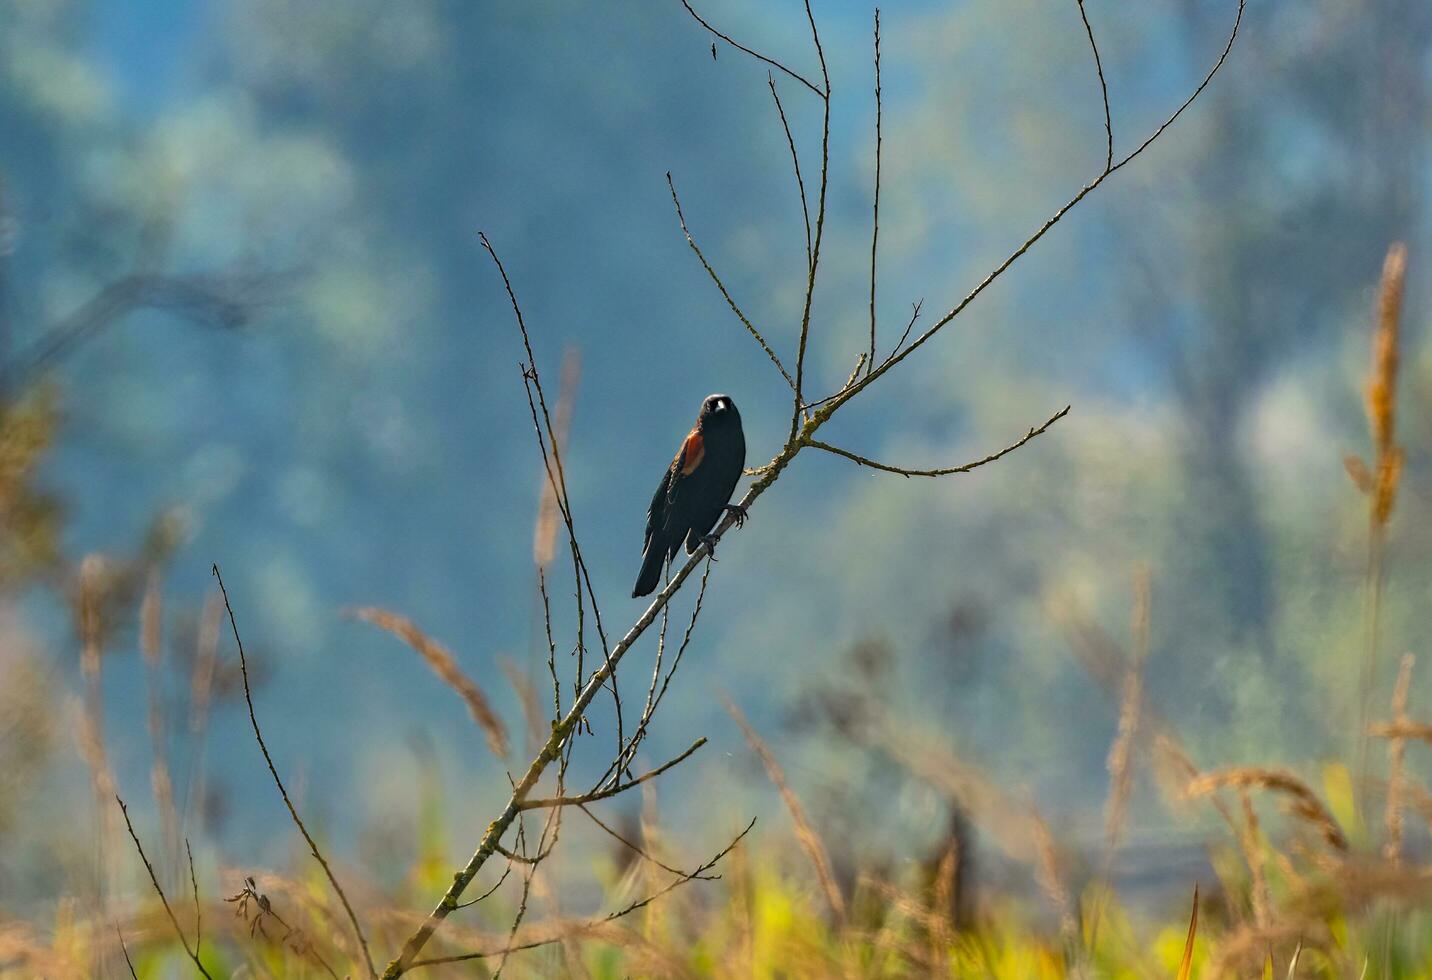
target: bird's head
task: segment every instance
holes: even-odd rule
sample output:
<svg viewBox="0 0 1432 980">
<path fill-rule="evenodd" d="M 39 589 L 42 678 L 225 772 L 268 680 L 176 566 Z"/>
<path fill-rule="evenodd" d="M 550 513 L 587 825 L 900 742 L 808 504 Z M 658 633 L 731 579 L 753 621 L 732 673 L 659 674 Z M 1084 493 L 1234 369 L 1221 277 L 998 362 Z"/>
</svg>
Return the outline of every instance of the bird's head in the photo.
<svg viewBox="0 0 1432 980">
<path fill-rule="evenodd" d="M 724 394 L 713 394 L 704 399 L 697 424 L 704 429 L 716 427 L 740 426 L 740 416 L 732 399 Z"/>
</svg>

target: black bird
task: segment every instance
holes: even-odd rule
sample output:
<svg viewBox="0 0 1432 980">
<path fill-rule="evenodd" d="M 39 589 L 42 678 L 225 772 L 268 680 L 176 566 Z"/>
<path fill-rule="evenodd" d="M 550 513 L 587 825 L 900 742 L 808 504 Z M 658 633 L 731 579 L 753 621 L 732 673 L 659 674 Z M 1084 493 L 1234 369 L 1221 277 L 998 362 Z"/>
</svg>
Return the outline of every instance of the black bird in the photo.
<svg viewBox="0 0 1432 980">
<path fill-rule="evenodd" d="M 696 424 L 687 435 L 654 494 L 647 515 L 643 562 L 632 597 L 649 595 L 658 585 L 664 563 L 675 555 L 683 542 L 689 554 L 704 542 L 714 550 L 715 538 L 708 533 L 727 509 L 737 512 L 739 520 L 744 519 L 744 510 L 728 503 L 741 475 L 745 459 L 745 444 L 740 415 L 733 401 L 724 394 L 712 394 L 704 400 Z"/>
</svg>

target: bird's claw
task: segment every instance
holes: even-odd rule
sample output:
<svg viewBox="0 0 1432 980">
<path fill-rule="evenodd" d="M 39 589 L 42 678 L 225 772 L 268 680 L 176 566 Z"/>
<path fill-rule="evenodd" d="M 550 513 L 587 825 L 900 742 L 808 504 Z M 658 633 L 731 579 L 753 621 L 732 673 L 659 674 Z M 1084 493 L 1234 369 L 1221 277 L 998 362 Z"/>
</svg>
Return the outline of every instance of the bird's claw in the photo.
<svg viewBox="0 0 1432 980">
<path fill-rule="evenodd" d="M 735 517 L 735 526 L 739 529 L 743 527 L 748 516 L 748 512 L 746 507 L 742 505 L 725 504 L 724 510 Z"/>
<path fill-rule="evenodd" d="M 707 534 L 702 536 L 700 540 L 706 547 L 710 560 L 716 561 L 715 551 L 716 546 L 720 539 L 720 535 L 716 534 Z"/>
</svg>

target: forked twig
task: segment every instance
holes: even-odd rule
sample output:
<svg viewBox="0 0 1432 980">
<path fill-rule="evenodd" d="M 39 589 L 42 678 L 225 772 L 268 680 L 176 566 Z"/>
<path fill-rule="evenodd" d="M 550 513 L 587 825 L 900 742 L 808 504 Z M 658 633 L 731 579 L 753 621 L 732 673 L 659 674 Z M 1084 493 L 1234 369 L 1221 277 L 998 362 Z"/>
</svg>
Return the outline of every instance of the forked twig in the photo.
<svg viewBox="0 0 1432 980">
<path fill-rule="evenodd" d="M 808 89 L 818 96 L 822 95 L 822 91 L 807 79 L 782 63 L 741 44 L 715 28 L 694 9 L 688 0 L 680 0 L 686 10 L 698 23 L 715 37 L 748 55 L 782 72 Z"/>
<path fill-rule="evenodd" d="M 515 945 L 510 945 L 498 950 L 482 951 L 416 960 L 407 965 L 408 970 L 430 966 L 507 956 L 512 953 L 554 944 L 630 914 L 648 905 L 680 886 L 695 880 L 711 880 L 718 877 L 707 874 L 747 836 L 757 823 L 753 817 L 746 827 L 724 848 L 713 857 L 689 874 L 681 875 L 664 887 L 605 916 L 579 924 L 561 934 Z"/>
<path fill-rule="evenodd" d="M 180 925 L 177 918 L 164 893 L 153 867 L 145 853 L 141 842 L 133 826 L 129 816 L 127 806 L 117 794 L 115 799 L 121 810 L 128 832 L 145 867 L 152 885 L 159 897 L 167 915 L 186 953 L 197 969 L 204 977 L 212 979 L 211 975 L 204 966 L 197 953 L 191 946 Z M 125 955 L 128 961 L 127 949 Z"/>
</svg>

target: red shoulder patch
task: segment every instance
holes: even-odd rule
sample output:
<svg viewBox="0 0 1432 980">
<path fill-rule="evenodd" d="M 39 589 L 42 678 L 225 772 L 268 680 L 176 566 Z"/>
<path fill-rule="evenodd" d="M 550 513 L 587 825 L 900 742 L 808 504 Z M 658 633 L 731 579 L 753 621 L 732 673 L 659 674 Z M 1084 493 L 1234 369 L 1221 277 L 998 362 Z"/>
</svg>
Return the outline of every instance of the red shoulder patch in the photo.
<svg viewBox="0 0 1432 980">
<path fill-rule="evenodd" d="M 680 473 L 684 476 L 689 476 L 700 464 L 704 457 L 704 441 L 699 429 L 693 429 L 687 436 L 680 453 L 681 463 Z"/>
</svg>

